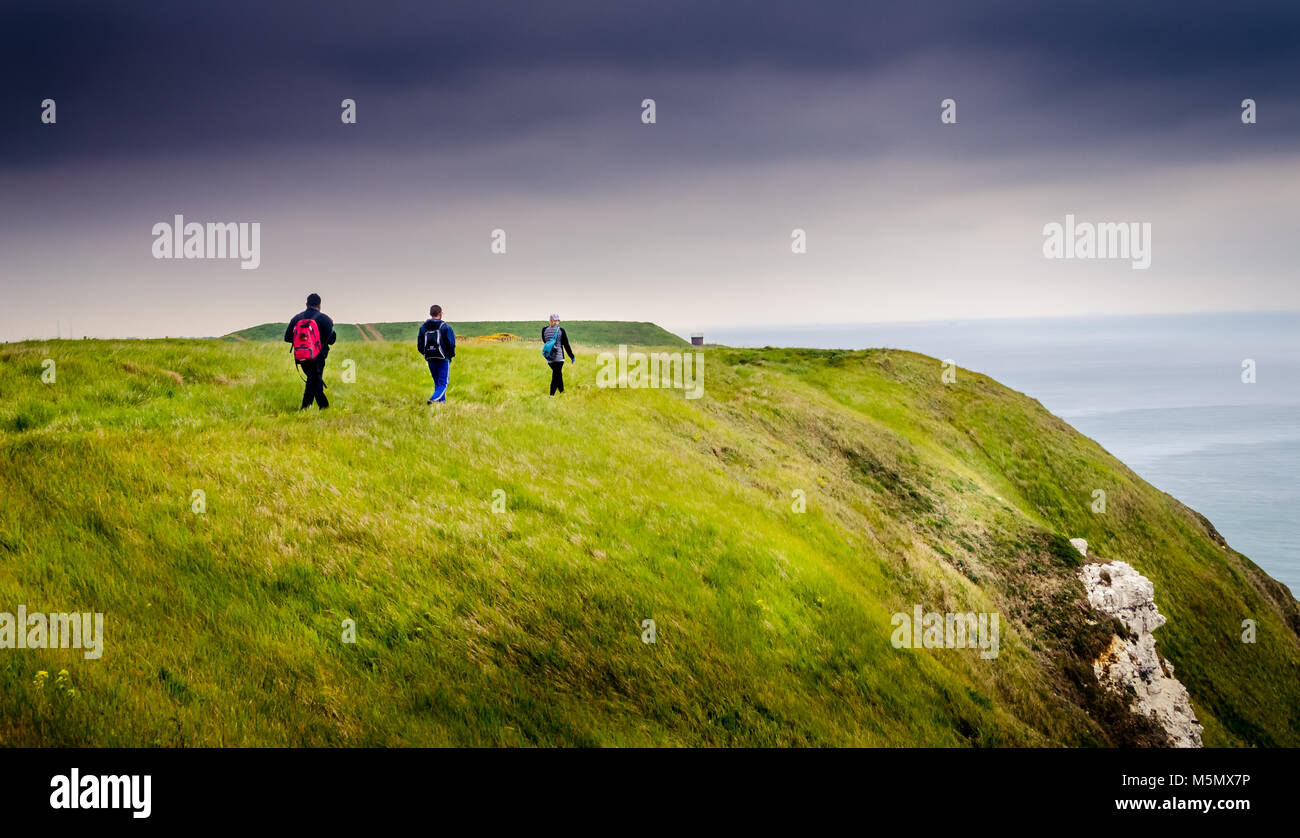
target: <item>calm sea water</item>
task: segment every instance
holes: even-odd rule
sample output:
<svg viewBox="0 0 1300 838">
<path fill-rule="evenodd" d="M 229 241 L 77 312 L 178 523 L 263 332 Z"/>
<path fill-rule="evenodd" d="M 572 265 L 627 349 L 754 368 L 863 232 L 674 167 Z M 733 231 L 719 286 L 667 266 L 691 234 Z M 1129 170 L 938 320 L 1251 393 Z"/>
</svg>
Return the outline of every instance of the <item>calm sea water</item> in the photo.
<svg viewBox="0 0 1300 838">
<path fill-rule="evenodd" d="M 885 346 L 922 352 L 986 374 L 1030 396 L 1100 444 L 1152 484 L 1173 495 L 1209 518 L 1231 544 L 1300 596 L 1300 313 L 934 322 L 928 323 L 770 327 L 705 330 L 708 341 L 736 346 L 798 346 L 854 349 Z M 1242 362 L 1255 361 L 1256 383 L 1242 382 Z"/>
</svg>

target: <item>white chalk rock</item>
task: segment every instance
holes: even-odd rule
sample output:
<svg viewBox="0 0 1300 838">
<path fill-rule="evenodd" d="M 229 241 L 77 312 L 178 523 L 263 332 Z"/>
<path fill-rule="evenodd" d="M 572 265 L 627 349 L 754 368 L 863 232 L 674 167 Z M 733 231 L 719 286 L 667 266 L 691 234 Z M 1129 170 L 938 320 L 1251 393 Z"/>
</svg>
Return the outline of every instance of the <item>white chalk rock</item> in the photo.
<svg viewBox="0 0 1300 838">
<path fill-rule="evenodd" d="M 1110 645 L 1094 663 L 1095 675 L 1103 686 L 1122 695 L 1128 695 L 1131 687 L 1134 712 L 1150 717 L 1165 730 L 1176 747 L 1202 747 L 1202 726 L 1197 722 L 1187 690 L 1173 675 L 1173 666 L 1157 652 L 1153 632 L 1167 622 L 1154 603 L 1154 584 L 1125 562 L 1083 565 L 1080 573 L 1091 607 L 1122 622 L 1134 636 L 1131 640 L 1113 636 Z"/>
<path fill-rule="evenodd" d="M 1087 551 L 1088 543 L 1085 539 L 1079 538 L 1071 538 L 1069 541 L 1071 545 L 1077 549 L 1083 556 L 1087 557 Z"/>
</svg>

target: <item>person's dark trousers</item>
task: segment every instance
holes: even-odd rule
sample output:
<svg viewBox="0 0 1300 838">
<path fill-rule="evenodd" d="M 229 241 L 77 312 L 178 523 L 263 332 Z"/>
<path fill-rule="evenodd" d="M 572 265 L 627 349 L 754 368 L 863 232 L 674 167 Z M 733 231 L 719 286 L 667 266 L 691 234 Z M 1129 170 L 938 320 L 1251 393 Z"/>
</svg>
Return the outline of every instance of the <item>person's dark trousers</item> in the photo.
<svg viewBox="0 0 1300 838">
<path fill-rule="evenodd" d="M 307 409 L 314 402 L 322 409 L 330 407 L 324 392 L 325 386 L 323 379 L 323 372 L 325 365 L 325 358 L 302 362 L 300 366 L 306 378 L 306 384 L 302 401 L 301 409 Z"/>
<path fill-rule="evenodd" d="M 428 401 L 430 403 L 441 403 L 446 401 L 445 396 L 448 387 L 449 377 L 449 360 L 430 358 L 427 361 L 435 387 L 434 391 Z"/>
<path fill-rule="evenodd" d="M 557 391 L 563 393 L 564 389 L 563 373 L 564 361 L 548 362 L 552 372 L 550 390 L 550 395 L 554 395 Z"/>
</svg>

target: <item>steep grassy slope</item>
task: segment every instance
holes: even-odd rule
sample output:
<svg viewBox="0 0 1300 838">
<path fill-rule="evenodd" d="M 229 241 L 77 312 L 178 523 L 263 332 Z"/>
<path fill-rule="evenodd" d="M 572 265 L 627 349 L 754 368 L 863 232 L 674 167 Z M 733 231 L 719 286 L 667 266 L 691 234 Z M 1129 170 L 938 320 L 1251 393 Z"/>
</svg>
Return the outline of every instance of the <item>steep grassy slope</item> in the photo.
<svg viewBox="0 0 1300 838">
<path fill-rule="evenodd" d="M 652 323 L 627 321 L 564 321 L 564 326 L 573 342 L 580 340 L 589 344 L 659 346 L 678 346 L 687 343 L 683 339 Z M 413 342 L 422 321 L 367 324 L 335 324 L 339 342 L 374 340 L 400 342 Z M 540 332 L 546 321 L 450 321 L 457 335 L 463 337 L 478 337 L 500 333 L 514 334 L 525 339 L 540 339 Z M 286 323 L 268 323 L 235 332 L 225 336 L 225 340 L 282 341 Z"/>
<path fill-rule="evenodd" d="M 466 345 L 456 361 L 447 405 L 427 407 L 428 373 L 405 343 L 352 343 L 335 350 L 327 376 L 334 409 L 297 413 L 301 385 L 278 346 L 258 342 L 176 341 L 24 343 L 0 347 L 0 610 L 105 611 L 107 641 L 100 661 L 67 651 L 0 649 L 0 742 L 7 744 L 234 745 L 436 744 L 933 745 L 1160 744 L 1162 735 L 1096 688 L 1089 663 L 1113 630 L 1084 612 L 1069 535 L 1086 537 L 1098 555 L 1126 560 L 1155 581 L 1157 602 L 1170 621 L 1156 637 L 1190 691 L 1209 745 L 1300 745 L 1300 614 L 1286 590 L 1217 540 L 1208 525 L 1027 398 L 971 372 L 944 386 L 938 360 L 899 351 L 708 350 L 704 398 L 686 401 L 679 390 L 597 389 L 592 353 L 582 347 L 565 397 L 546 397 L 547 370 L 533 345 Z M 936 611 L 1000 611 L 1001 655 L 986 661 L 970 650 L 893 649 L 889 616 L 917 605 Z M 1238 641 L 1244 617 L 1258 621 L 1258 644 Z M 39 382 L 44 358 L 57 361 L 57 383 Z M 356 620 L 357 643 L 339 642 L 345 618 Z M 356 361 L 356 383 L 338 380 L 344 358 Z M 1090 512 L 1094 489 L 1107 491 L 1107 512 Z M 641 642 L 644 619 L 656 621 L 657 643 Z M 206 492 L 206 513 L 191 511 L 193 491 Z M 806 513 L 793 511 L 794 491 L 806 493 Z"/>
</svg>

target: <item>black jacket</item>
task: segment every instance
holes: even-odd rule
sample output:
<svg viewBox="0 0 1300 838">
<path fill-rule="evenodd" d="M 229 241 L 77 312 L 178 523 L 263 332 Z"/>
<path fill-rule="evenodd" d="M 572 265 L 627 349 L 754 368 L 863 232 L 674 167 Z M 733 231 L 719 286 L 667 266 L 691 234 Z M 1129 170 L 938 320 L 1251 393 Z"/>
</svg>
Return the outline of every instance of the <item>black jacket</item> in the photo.
<svg viewBox="0 0 1300 838">
<path fill-rule="evenodd" d="M 323 360 L 328 356 L 330 345 L 334 344 L 337 338 L 332 319 L 316 308 L 309 308 L 290 319 L 284 338 L 285 342 L 292 343 L 294 327 L 300 320 L 309 318 L 315 320 L 321 335 L 322 345 L 322 350 L 319 360 Z"/>
</svg>

